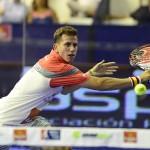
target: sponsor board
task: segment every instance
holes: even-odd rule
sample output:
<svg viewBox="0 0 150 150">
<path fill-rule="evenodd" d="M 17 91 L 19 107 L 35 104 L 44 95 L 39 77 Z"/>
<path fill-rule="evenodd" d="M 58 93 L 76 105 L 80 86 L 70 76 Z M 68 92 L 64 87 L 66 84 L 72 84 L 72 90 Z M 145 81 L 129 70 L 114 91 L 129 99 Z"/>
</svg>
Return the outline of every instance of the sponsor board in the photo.
<svg viewBox="0 0 150 150">
<path fill-rule="evenodd" d="M 60 130 L 52 130 L 46 129 L 42 129 L 41 132 L 41 139 L 44 140 L 60 140 Z"/>
<path fill-rule="evenodd" d="M 87 132 L 83 133 L 80 131 L 74 131 L 72 132 L 72 136 L 74 139 L 87 138 L 95 138 L 93 139 L 97 138 L 95 139 L 105 140 L 110 139 L 112 136 L 112 134 L 108 133 L 85 133 Z"/>
<path fill-rule="evenodd" d="M 14 129 L 13 134 L 14 139 L 15 141 L 19 140 L 23 141 L 27 140 L 27 130 L 25 129 Z"/>
<path fill-rule="evenodd" d="M 12 39 L 12 26 L 9 24 L 0 24 L 0 42 L 10 42 Z"/>
<path fill-rule="evenodd" d="M 124 131 L 124 142 L 129 143 L 136 143 L 137 141 L 137 132 L 131 131 Z"/>
</svg>

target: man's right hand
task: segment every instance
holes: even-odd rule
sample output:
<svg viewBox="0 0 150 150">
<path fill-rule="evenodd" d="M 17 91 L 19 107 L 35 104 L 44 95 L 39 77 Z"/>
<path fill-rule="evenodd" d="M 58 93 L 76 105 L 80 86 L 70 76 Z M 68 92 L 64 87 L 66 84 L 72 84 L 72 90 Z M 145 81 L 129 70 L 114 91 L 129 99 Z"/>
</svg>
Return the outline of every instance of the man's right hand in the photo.
<svg viewBox="0 0 150 150">
<path fill-rule="evenodd" d="M 144 71 L 140 76 L 143 83 L 144 82 L 150 80 L 150 70 L 148 70 Z"/>
</svg>

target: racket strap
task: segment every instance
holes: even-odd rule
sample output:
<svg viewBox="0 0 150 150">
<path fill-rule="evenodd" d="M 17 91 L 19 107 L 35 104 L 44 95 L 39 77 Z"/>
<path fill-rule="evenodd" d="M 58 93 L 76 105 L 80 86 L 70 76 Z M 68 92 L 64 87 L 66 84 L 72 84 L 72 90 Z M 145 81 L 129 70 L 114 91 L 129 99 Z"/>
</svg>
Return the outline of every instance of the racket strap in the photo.
<svg viewBox="0 0 150 150">
<path fill-rule="evenodd" d="M 132 87 L 134 87 L 138 84 L 141 83 L 141 79 L 140 76 L 132 76 L 134 77 L 129 77 L 130 81 L 131 81 Z"/>
</svg>

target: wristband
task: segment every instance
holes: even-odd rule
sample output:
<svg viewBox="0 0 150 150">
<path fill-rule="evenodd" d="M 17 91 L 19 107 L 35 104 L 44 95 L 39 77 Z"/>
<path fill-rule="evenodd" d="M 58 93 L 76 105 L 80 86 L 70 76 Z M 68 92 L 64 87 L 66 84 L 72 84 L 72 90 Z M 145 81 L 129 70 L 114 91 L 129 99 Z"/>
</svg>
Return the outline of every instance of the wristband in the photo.
<svg viewBox="0 0 150 150">
<path fill-rule="evenodd" d="M 129 77 L 130 81 L 131 81 L 132 87 L 134 87 L 138 84 L 141 83 L 141 79 L 140 76 L 136 76 L 132 77 Z"/>
</svg>

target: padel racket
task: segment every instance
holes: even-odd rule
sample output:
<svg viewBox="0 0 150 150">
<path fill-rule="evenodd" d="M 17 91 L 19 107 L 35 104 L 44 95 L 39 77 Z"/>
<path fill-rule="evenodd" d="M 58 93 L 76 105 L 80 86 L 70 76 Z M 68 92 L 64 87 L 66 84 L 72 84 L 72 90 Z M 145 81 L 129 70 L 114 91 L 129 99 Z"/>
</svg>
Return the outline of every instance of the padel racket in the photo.
<svg viewBox="0 0 150 150">
<path fill-rule="evenodd" d="M 134 67 L 138 67 L 144 70 L 150 70 L 150 44 L 145 44 L 147 45 L 143 45 L 138 47 L 131 51 L 130 55 L 129 56 L 130 65 Z"/>
</svg>

